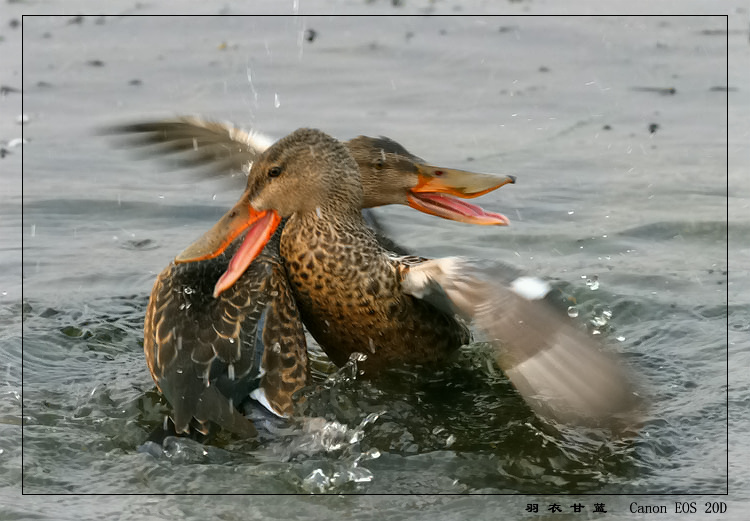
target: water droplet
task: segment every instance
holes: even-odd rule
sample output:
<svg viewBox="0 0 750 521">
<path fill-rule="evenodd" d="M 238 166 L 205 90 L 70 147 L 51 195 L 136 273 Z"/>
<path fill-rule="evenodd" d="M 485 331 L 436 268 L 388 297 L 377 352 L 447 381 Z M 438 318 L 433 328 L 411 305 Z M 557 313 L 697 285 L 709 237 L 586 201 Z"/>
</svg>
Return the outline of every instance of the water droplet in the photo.
<svg viewBox="0 0 750 521">
<path fill-rule="evenodd" d="M 568 211 L 567 214 L 569 215 L 573 215 L 575 213 L 572 209 L 571 211 Z"/>
<path fill-rule="evenodd" d="M 368 450 L 365 454 L 365 456 L 369 459 L 376 459 L 380 457 L 381 453 L 377 448 L 373 448 Z"/>
<path fill-rule="evenodd" d="M 357 352 L 355 352 L 350 355 L 349 360 L 355 362 L 363 362 L 367 360 L 367 355 L 363 353 Z"/>
<path fill-rule="evenodd" d="M 599 289 L 599 285 L 598 276 L 594 275 L 591 279 L 587 279 L 586 284 L 589 288 L 590 290 L 594 291 Z"/>
<path fill-rule="evenodd" d="M 455 435 L 451 434 L 451 436 L 450 434 L 446 440 L 445 445 L 447 447 L 449 447 L 451 446 L 455 443 L 456 439 Z"/>
<path fill-rule="evenodd" d="M 627 339 L 623 336 L 617 336 L 616 339 L 621 342 L 625 341 Z"/>
<path fill-rule="evenodd" d="M 31 237 L 35 237 L 36 227 L 35 223 L 34 225 L 31 225 Z"/>
<path fill-rule="evenodd" d="M 275 108 L 279 108 L 280 106 L 280 102 L 279 97 L 277 93 L 275 93 L 274 102 L 274 106 Z"/>
<path fill-rule="evenodd" d="M 379 411 L 381 412 L 376 412 L 368 414 L 365 418 L 360 424 L 360 427 L 363 427 L 371 423 L 374 423 L 381 415 L 385 414 L 386 411 Z"/>
<path fill-rule="evenodd" d="M 194 290 L 190 287 L 186 287 L 183 289 L 183 293 L 189 295 L 194 293 Z"/>
<path fill-rule="evenodd" d="M 227 371 L 228 377 L 230 381 L 234 381 L 235 377 L 235 369 L 233 364 L 229 364 L 227 368 Z"/>
<path fill-rule="evenodd" d="M 598 328 L 601 327 L 605 326 L 607 324 L 607 320 L 603 317 L 599 316 L 594 316 L 591 320 L 592 325 Z"/>
<path fill-rule="evenodd" d="M 356 467 L 348 472 L 349 476 L 351 480 L 356 483 L 362 483 L 369 482 L 373 480 L 373 476 L 372 472 L 365 468 Z"/>
<path fill-rule="evenodd" d="M 570 306 L 569 308 L 568 306 L 567 312 L 569 317 L 574 318 L 578 317 L 579 313 L 578 309 L 574 306 Z"/>
</svg>

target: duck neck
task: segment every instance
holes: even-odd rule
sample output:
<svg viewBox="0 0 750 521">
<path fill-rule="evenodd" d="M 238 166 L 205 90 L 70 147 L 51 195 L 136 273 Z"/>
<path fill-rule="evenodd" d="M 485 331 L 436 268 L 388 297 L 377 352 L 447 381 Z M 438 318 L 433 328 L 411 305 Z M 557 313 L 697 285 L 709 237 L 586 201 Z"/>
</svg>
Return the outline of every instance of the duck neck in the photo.
<svg viewBox="0 0 750 521">
<path fill-rule="evenodd" d="M 347 250 L 380 252 L 380 248 L 374 236 L 365 223 L 360 210 L 338 206 L 334 203 L 328 203 L 317 206 L 311 211 L 295 214 L 290 217 L 281 238 L 281 247 L 282 255 L 289 260 L 309 254 L 316 254 L 318 258 L 342 256 L 339 261 L 345 262 Z"/>
</svg>

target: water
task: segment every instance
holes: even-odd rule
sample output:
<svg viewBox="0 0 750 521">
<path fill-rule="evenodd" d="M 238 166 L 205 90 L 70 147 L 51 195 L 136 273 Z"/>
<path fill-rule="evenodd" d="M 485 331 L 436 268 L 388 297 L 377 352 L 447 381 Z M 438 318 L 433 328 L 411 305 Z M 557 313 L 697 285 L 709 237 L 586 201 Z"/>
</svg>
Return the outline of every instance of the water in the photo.
<svg viewBox="0 0 750 521">
<path fill-rule="evenodd" d="M 730 17 L 730 91 L 727 87 L 725 19 L 721 18 L 303 18 L 88 18 L 71 25 L 65 17 L 24 19 L 24 107 L 13 92 L 3 97 L 2 141 L 21 137 L 15 116 L 26 113 L 23 191 L 6 173 L 21 171 L 20 148 L 3 158 L 0 299 L 0 368 L 5 376 L 0 403 L 0 482 L 4 519 L 40 519 L 205 517 L 206 500 L 192 497 L 19 497 L 22 455 L 25 493 L 525 493 L 529 496 L 389 496 L 305 498 L 226 497 L 212 503 L 210 513 L 224 519 L 331 518 L 436 519 L 522 517 L 526 504 L 583 503 L 605 502 L 613 516 L 627 515 L 630 502 L 673 505 L 676 497 L 641 497 L 634 494 L 684 493 L 732 495 L 698 500 L 728 500 L 730 519 L 741 519 L 748 488 L 748 367 L 748 219 L 747 118 L 731 119 L 732 273 L 727 287 L 726 103 L 747 111 L 748 72 L 734 63 L 748 58 L 746 12 Z M 210 446 L 171 438 L 162 448 L 143 443 L 163 416 L 164 404 L 155 392 L 142 355 L 142 324 L 151 283 L 168 261 L 221 216 L 240 194 L 236 184 L 203 179 L 116 151 L 93 132 L 99 125 L 194 112 L 251 125 L 278 137 L 309 124 L 344 139 L 361 134 L 390 136 L 432 163 L 473 170 L 515 174 L 519 181 L 482 198 L 481 205 L 510 216 L 512 227 L 487 229 L 434 219 L 400 206 L 379 213 L 393 238 L 426 256 L 464 255 L 503 260 L 555 281 L 575 303 L 573 311 L 635 368 L 651 404 L 648 420 L 635 440 L 615 440 L 596 430 L 574 430 L 536 419 L 515 394 L 481 343 L 464 349 L 456 362 L 439 372 L 395 371 L 374 382 L 358 380 L 356 366 L 337 369 L 311 344 L 314 380 L 293 423 L 257 415 L 258 440 L 216 439 Z M 425 8 L 451 15 L 454 5 L 438 3 L 389 9 L 393 14 Z M 17 64 L 3 67 L 2 83 L 21 88 Z M 4 27 L 4 50 L 20 49 L 20 31 Z M 727 460 L 727 383 L 732 411 L 730 466 Z M 317 32 L 313 43 L 299 38 L 300 26 Z M 23 411 L 21 415 L 21 335 L 23 330 Z M 23 239 L 23 298 L 21 294 L 19 251 Z M 507 7 L 518 13 L 536 6 L 525 2 Z M 347 8 L 367 12 L 375 7 L 362 3 Z M 641 88 L 675 88 L 673 95 Z M 23 454 L 18 442 L 23 422 Z"/>
</svg>

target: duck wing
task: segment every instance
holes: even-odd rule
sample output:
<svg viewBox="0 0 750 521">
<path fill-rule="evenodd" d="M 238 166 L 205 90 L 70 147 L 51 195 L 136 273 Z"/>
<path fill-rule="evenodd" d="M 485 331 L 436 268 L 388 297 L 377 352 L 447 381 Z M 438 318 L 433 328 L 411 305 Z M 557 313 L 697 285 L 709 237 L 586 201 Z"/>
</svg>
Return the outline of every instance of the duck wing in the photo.
<svg viewBox="0 0 750 521">
<path fill-rule="evenodd" d="M 149 147 L 145 151 L 147 155 L 169 156 L 177 154 L 181 159 L 177 161 L 177 166 L 183 168 L 203 166 L 207 167 L 207 174 L 217 177 L 226 177 L 234 173 L 247 172 L 253 161 L 276 140 L 260 132 L 237 127 L 230 123 L 213 121 L 193 116 L 184 116 L 169 120 L 144 121 L 112 126 L 105 129 L 106 134 L 126 135 L 131 136 L 120 144 L 133 148 Z M 368 225 L 375 233 L 379 244 L 387 250 L 406 255 L 409 251 L 390 239 L 373 211 L 364 208 L 363 215 Z"/>
<path fill-rule="evenodd" d="M 246 172 L 254 160 L 273 143 L 273 139 L 259 132 L 240 128 L 228 123 L 218 122 L 190 116 L 183 116 L 171 120 L 138 122 L 113 126 L 103 130 L 108 134 L 132 135 L 123 144 L 130 147 L 148 147 L 148 154 L 164 155 L 177 154 L 182 158 L 178 161 L 178 166 L 183 167 L 207 166 L 210 173 L 219 176 L 224 176 L 232 172 Z"/>
<path fill-rule="evenodd" d="M 170 264 L 159 276 L 154 285 L 147 311 L 144 330 L 144 351 L 153 379 L 171 406 L 176 432 L 187 433 L 196 419 L 200 430 L 205 430 L 208 420 L 243 436 L 256 435 L 255 427 L 236 407 L 252 396 L 278 416 L 291 414 L 293 393 L 306 384 L 308 375 L 306 345 L 302 323 L 278 254 L 274 254 L 274 244 L 269 244 L 270 251 L 264 251 L 232 288 L 217 298 L 212 297 L 214 284 L 226 268 L 236 246 L 215 259 L 183 264 Z"/>
<path fill-rule="evenodd" d="M 498 267 L 458 257 L 451 257 L 405 265 L 401 272 L 403 292 L 423 299 L 444 310 L 450 310 L 476 326 L 494 347 L 497 363 L 525 400 L 538 414 L 568 423 L 624 425 L 633 423 L 637 396 L 624 366 L 612 355 L 603 351 L 601 345 L 574 322 L 544 300 L 551 288 L 547 283 L 533 277 L 517 276 L 520 272 L 508 267 Z"/>
</svg>

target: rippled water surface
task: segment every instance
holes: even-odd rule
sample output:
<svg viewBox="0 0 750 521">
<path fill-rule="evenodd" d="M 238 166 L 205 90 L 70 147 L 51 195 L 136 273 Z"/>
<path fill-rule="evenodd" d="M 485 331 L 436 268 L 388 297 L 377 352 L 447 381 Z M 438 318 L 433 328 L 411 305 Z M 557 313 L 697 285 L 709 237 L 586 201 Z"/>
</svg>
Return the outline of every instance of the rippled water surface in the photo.
<svg viewBox="0 0 750 521">
<path fill-rule="evenodd" d="M 222 519 L 366 517 L 451 519 L 523 517 L 526 503 L 538 502 L 542 513 L 557 493 L 575 494 L 590 515 L 595 501 L 609 504 L 612 516 L 626 515 L 637 494 L 721 494 L 730 489 L 728 518 L 740 520 L 750 483 L 747 469 L 750 389 L 748 385 L 748 214 L 747 121 L 732 121 L 727 141 L 727 100 L 747 112 L 748 71 L 726 58 L 748 59 L 747 13 L 725 17 L 429 17 L 413 4 L 414 16 L 395 18 L 280 17 L 276 18 L 26 17 L 23 22 L 24 76 L 5 65 L 2 83 L 24 90 L 23 193 L 5 174 L 21 170 L 21 150 L 6 143 L 19 135 L 20 93 L 5 93 L 2 127 L 4 147 L 0 290 L 0 367 L 5 376 L 0 403 L 0 487 L 7 500 L 3 519 L 162 518 L 204 518 L 201 498 L 68 496 L 55 500 L 17 496 L 22 473 L 24 493 L 524 493 L 530 496 L 461 497 L 216 498 L 212 512 Z M 146 441 L 167 410 L 148 373 L 142 351 L 143 319 L 153 278 L 173 257 L 220 217 L 241 191 L 236 182 L 208 179 L 115 149 L 95 131 L 105 124 L 188 113 L 228 119 L 279 137 L 301 126 L 316 126 L 344 140 L 359 134 L 390 136 L 430 162 L 459 168 L 518 175 L 518 183 L 483 197 L 481 205 L 509 216 L 512 227 L 487 229 L 438 220 L 399 206 L 377 213 L 392 238 L 425 256 L 463 255 L 500 260 L 552 280 L 575 302 L 578 318 L 632 366 L 651 405 L 643 428 L 633 439 L 615 439 L 605 431 L 567 428 L 535 417 L 512 388 L 481 341 L 463 348 L 456 360 L 439 372 L 392 371 L 376 381 L 360 381 L 355 367 L 335 368 L 309 337 L 314 378 L 293 421 L 283 422 L 253 411 L 260 437 L 243 441 L 221 433 L 206 444 L 170 437 L 161 445 Z M 727 143 L 730 151 L 731 273 L 727 261 Z M 19 29 L 3 27 L 5 50 L 20 49 Z M 727 385 L 732 416 L 731 461 L 727 457 Z M 435 1 L 424 8 L 449 15 L 459 7 Z M 648 499 L 674 512 L 674 496 Z M 23 239 L 23 297 L 20 282 L 20 235 Z M 374 7 L 363 3 L 348 7 L 358 12 Z M 140 10 L 121 1 L 120 11 Z"/>
</svg>

